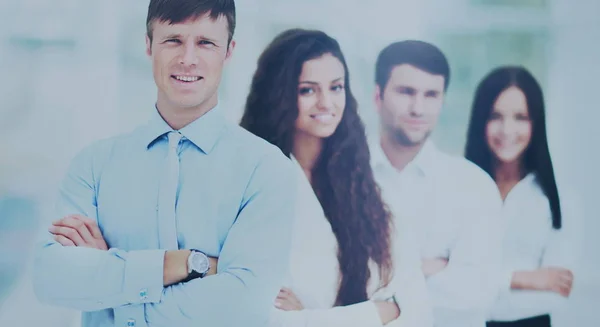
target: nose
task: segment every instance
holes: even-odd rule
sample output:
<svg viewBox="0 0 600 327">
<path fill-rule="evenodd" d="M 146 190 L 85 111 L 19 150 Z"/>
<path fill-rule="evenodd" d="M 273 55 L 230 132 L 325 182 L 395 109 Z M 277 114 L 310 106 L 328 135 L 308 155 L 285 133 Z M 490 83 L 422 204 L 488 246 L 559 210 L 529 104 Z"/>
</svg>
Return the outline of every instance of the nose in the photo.
<svg viewBox="0 0 600 327">
<path fill-rule="evenodd" d="M 332 109 L 333 105 L 333 97 L 327 92 L 320 92 L 320 94 L 317 105 L 320 110 L 324 110 L 324 111 Z"/>
<path fill-rule="evenodd" d="M 198 58 L 196 54 L 196 50 L 195 45 L 193 42 L 187 42 L 182 48 L 183 53 L 181 55 L 180 60 L 180 64 L 186 66 L 194 66 L 198 64 Z"/>
<path fill-rule="evenodd" d="M 506 119 L 502 120 L 502 129 L 501 129 L 504 136 L 509 136 L 514 132 L 515 124 L 514 120 L 510 119 Z"/>
<path fill-rule="evenodd" d="M 411 115 L 416 116 L 422 116 L 424 112 L 424 106 L 425 102 L 423 96 L 419 94 L 415 94 L 412 98 L 411 106 L 410 107 L 410 111 Z"/>
</svg>

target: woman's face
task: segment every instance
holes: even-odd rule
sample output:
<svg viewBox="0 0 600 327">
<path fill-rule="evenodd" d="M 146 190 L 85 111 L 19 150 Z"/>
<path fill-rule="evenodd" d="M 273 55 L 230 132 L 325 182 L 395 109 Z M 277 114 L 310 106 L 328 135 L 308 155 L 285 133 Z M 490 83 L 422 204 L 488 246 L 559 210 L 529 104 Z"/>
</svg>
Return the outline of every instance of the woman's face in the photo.
<svg viewBox="0 0 600 327">
<path fill-rule="evenodd" d="M 324 54 L 323 56 L 307 61 L 303 64 L 302 71 L 299 78 L 298 93 L 298 117 L 296 121 L 296 132 L 305 134 L 319 138 L 326 138 L 332 135 L 335 131 L 341 120 L 346 103 L 345 82 L 345 72 L 343 64 L 337 58 L 330 54 Z"/>
<path fill-rule="evenodd" d="M 525 94 L 518 87 L 512 86 L 503 91 L 498 97 L 493 106 L 491 114 L 486 127 L 486 137 L 488 145 L 496 159 L 503 163 L 513 163 L 520 160 L 531 141 L 532 131 L 532 123 L 530 118 Z"/>
</svg>

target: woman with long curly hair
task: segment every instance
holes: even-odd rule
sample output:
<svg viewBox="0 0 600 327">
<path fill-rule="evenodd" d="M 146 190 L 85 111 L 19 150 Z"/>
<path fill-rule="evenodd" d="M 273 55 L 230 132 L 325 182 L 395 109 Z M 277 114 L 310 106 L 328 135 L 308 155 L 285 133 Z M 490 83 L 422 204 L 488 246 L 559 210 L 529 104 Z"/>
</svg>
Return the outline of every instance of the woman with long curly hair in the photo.
<svg viewBox="0 0 600 327">
<path fill-rule="evenodd" d="M 291 251 L 289 278 L 277 297 L 271 326 L 381 326 L 386 324 L 404 326 L 431 326 L 431 310 L 416 248 L 409 235 L 393 223 L 392 216 L 382 200 L 370 166 L 370 158 L 364 126 L 357 111 L 357 103 L 351 92 L 347 65 L 337 41 L 320 31 L 293 29 L 279 34 L 260 56 L 240 126 L 280 148 L 297 166 L 299 182 L 297 212 Z"/>
</svg>

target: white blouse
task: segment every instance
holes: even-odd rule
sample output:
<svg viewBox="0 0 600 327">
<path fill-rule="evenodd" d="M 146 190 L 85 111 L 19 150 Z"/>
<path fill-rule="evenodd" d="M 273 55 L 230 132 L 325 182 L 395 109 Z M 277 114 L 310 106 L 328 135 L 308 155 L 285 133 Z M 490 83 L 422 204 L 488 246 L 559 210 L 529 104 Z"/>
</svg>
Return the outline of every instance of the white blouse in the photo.
<svg viewBox="0 0 600 327">
<path fill-rule="evenodd" d="M 378 290 L 379 275 L 375 264 L 371 263 L 371 278 L 367 289 L 370 300 L 353 305 L 333 307 L 336 299 L 340 275 L 337 254 L 337 240 L 318 200 L 307 178 L 297 161 L 291 157 L 297 167 L 298 183 L 297 217 L 294 226 L 288 278 L 284 286 L 290 288 L 304 306 L 304 310 L 294 311 L 273 310 L 270 326 L 299 327 L 328 327 L 335 326 L 378 327 L 382 325 L 374 300 L 385 300 L 395 294 L 401 311 L 400 317 L 386 326 L 417 327 L 433 326 L 432 313 L 416 244 L 409 233 L 400 226 L 396 226 L 397 232 L 393 240 L 393 254 L 394 276 L 388 287 Z"/>
<path fill-rule="evenodd" d="M 575 275 L 574 286 L 577 282 L 576 265 L 582 252 L 583 224 L 583 218 L 578 203 L 574 201 L 573 194 L 559 191 L 562 214 L 562 228 L 558 230 L 553 229 L 549 202 L 538 183 L 537 177 L 533 174 L 529 174 L 516 185 L 508 194 L 505 200 L 502 214 L 505 227 L 503 249 L 503 278 L 499 295 L 489 315 L 489 320 L 504 321 L 511 321 L 546 314 L 550 314 L 564 305 L 567 299 L 554 292 L 531 290 L 511 290 L 510 285 L 514 271 L 529 271 L 538 269 L 542 267 L 559 267 L 570 269 Z"/>
</svg>

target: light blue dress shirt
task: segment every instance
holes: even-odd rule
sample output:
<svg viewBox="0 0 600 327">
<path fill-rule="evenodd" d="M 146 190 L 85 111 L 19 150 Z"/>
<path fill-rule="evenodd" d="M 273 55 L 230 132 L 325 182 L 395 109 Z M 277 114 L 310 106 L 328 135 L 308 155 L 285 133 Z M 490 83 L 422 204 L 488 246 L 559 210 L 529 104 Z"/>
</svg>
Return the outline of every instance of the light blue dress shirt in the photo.
<svg viewBox="0 0 600 327">
<path fill-rule="evenodd" d="M 289 253 L 296 187 L 292 163 L 274 146 L 228 121 L 217 107 L 179 131 L 184 136 L 178 147 L 180 170 L 176 202 L 177 243 L 181 249 L 198 249 L 210 256 L 219 257 L 218 274 L 163 288 L 164 249 L 159 249 L 159 233 L 158 202 L 159 182 L 167 152 L 166 134 L 172 130 L 157 112 L 149 123 L 129 133 L 97 142 L 81 151 L 72 162 L 60 190 L 55 220 L 71 214 L 81 214 L 96 220 L 110 249 L 106 251 L 79 247 L 64 247 L 48 237 L 37 250 L 35 261 L 34 289 L 41 302 L 83 310 L 82 327 L 127 326 L 265 326 L 283 278 Z"/>
</svg>

